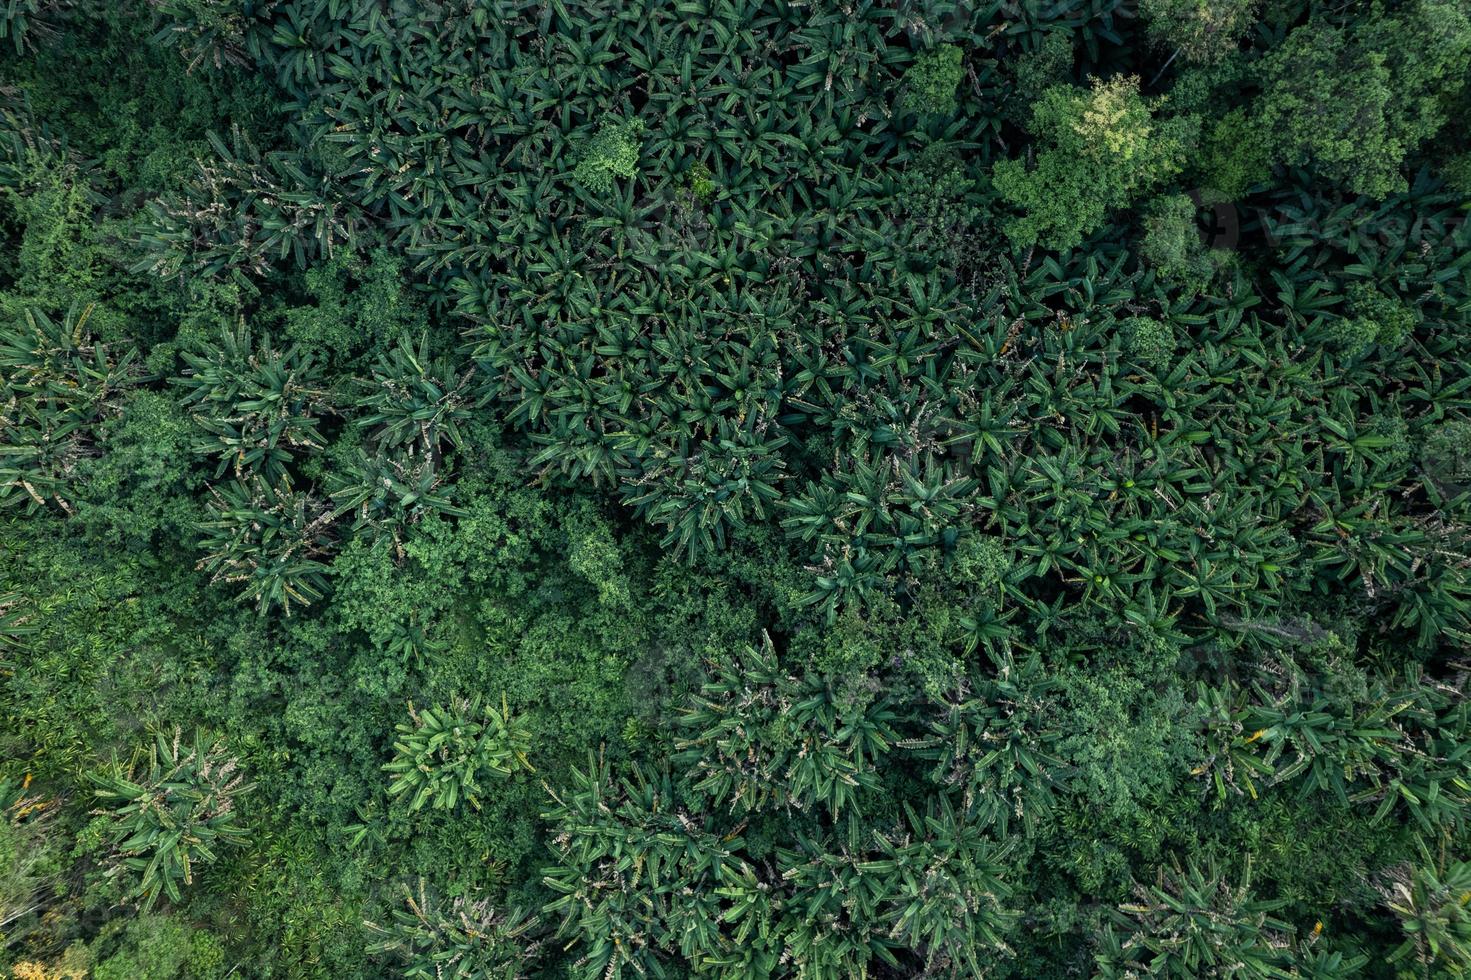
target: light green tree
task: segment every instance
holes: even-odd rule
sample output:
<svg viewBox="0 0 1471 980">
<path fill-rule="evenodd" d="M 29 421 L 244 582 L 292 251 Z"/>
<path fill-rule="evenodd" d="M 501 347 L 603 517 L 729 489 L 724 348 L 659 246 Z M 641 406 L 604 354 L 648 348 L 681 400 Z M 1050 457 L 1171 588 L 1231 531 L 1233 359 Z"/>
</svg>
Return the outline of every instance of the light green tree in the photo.
<svg viewBox="0 0 1471 980">
<path fill-rule="evenodd" d="M 1002 200 L 1020 213 L 1003 224 L 1004 231 L 1018 248 L 1040 245 L 1061 250 L 1072 248 L 1105 223 L 1110 212 L 1128 206 L 1138 195 L 1181 171 L 1199 125 L 1187 118 L 1163 118 L 1158 115 L 1159 102 L 1141 96 L 1138 77 L 1120 77 L 1106 82 L 1095 79 L 1089 90 L 1059 85 L 1047 90 L 1034 108 L 1030 128 L 1038 144 L 1031 167 L 1022 159 L 1001 160 L 993 167 L 993 183 Z"/>
</svg>

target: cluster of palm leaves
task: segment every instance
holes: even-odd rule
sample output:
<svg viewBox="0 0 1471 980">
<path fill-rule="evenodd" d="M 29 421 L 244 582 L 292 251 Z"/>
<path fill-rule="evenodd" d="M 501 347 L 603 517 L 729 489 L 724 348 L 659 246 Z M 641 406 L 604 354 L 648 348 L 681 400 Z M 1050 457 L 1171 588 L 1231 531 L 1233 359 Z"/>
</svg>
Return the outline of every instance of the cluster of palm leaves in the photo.
<svg viewBox="0 0 1471 980">
<path fill-rule="evenodd" d="M 139 900 L 145 909 L 153 906 L 161 897 L 178 903 L 182 887 L 192 883 L 197 872 L 218 859 L 221 847 L 242 843 L 249 833 L 237 820 L 236 800 L 250 789 L 237 759 L 230 754 L 222 740 L 197 733 L 187 740 L 178 729 L 171 734 L 158 733 L 143 759 L 136 758 L 127 768 L 94 776 L 95 790 L 115 862 L 108 873 L 126 882 L 128 895 Z"/>
<path fill-rule="evenodd" d="M 695 793 L 707 799 L 710 805 L 739 813 L 819 806 L 837 816 L 855 795 L 878 784 L 876 760 L 887 752 L 895 739 L 892 710 L 881 700 L 871 700 L 857 709 L 843 704 L 838 693 L 818 676 L 794 677 L 781 671 L 769 637 L 762 646 L 715 664 L 716 678 L 708 683 L 680 720 L 694 733 L 679 742 L 676 762 L 688 767 Z"/>
<path fill-rule="evenodd" d="M 771 976 L 784 963 L 801 964 L 801 975 L 825 980 L 866 975 L 871 961 L 903 969 L 902 962 L 945 975 L 964 975 L 1006 948 L 1004 937 L 1016 918 L 1004 903 L 1009 891 L 1000 878 L 1006 851 L 941 800 L 923 814 L 910 809 L 892 828 L 879 830 L 854 818 L 795 835 L 795 841 L 772 852 L 743 837 L 746 820 L 733 828 L 708 811 L 685 811 L 669 777 L 635 771 L 622 780 L 611 775 L 605 763 L 592 759 L 588 772 L 577 772 L 549 814 L 557 863 L 547 869 L 545 883 L 557 894 L 546 910 L 560 916 L 559 933 L 578 943 L 577 977 L 669 976 L 678 961 L 726 978 Z"/>
<path fill-rule="evenodd" d="M 146 377 L 131 345 L 107 343 L 96 338 L 87 327 L 93 307 L 72 308 L 64 317 L 54 319 L 41 310 L 27 310 L 23 322 L 0 330 L 0 505 L 20 506 L 28 510 L 51 508 L 70 513 L 81 462 L 96 452 L 97 425 L 118 413 L 123 393 Z"/>
<path fill-rule="evenodd" d="M 1378 820 L 1401 808 L 1428 831 L 1463 828 L 1471 805 L 1471 749 L 1460 739 L 1467 723 L 1467 676 L 1463 669 L 1447 678 L 1426 677 L 1418 668 L 1402 678 L 1361 676 L 1309 678 L 1298 664 L 1289 662 L 1269 665 L 1245 690 L 1232 680 L 1202 690 L 1200 710 L 1209 755 L 1195 773 L 1210 780 L 1223 797 L 1229 789 L 1256 797 L 1261 787 L 1287 782 L 1303 793 L 1325 793 L 1343 803 L 1370 803 Z"/>
<path fill-rule="evenodd" d="M 415 888 L 403 887 L 404 908 L 393 908 L 387 921 L 366 923 L 369 933 L 375 938 L 369 950 L 394 960 L 404 980 L 524 980 L 542 944 L 528 936 L 538 925 L 538 920 L 518 911 L 503 912 L 494 908 L 487 900 L 462 897 L 443 902 L 432 895 L 422 878 Z"/>
<path fill-rule="evenodd" d="M 226 334 L 200 352 L 184 351 L 182 357 L 188 367 L 179 382 L 188 392 L 181 402 L 190 409 L 203 432 L 197 444 L 200 453 L 220 459 L 214 476 L 257 474 L 269 482 L 282 479 L 302 456 L 325 445 L 318 426 L 325 393 L 314 360 L 294 347 L 277 351 L 266 338 L 258 346 L 243 326 L 238 332 Z"/>
<path fill-rule="evenodd" d="M 252 7 L 231 44 L 269 66 L 302 107 L 300 149 L 262 154 L 220 141 L 195 190 L 159 212 L 157 268 L 262 273 L 270 262 L 351 247 L 356 223 L 371 222 L 415 262 L 434 305 L 464 323 L 468 362 L 399 345 L 374 372 L 362 422 L 373 444 L 329 492 L 360 524 L 400 523 L 426 508 L 453 515 L 453 461 L 464 420 L 481 408 L 532 446 L 530 461 L 548 481 L 604 484 L 664 533 L 664 545 L 699 557 L 774 521 L 814 572 L 808 601 L 829 616 L 876 593 L 905 595 L 911 575 L 979 527 L 1002 537 L 1019 567 L 1007 601 L 1036 612 L 1062 594 L 1136 618 L 1146 607 L 1184 610 L 1188 628 L 1226 635 L 1225 623 L 1356 591 L 1422 644 L 1467 626 L 1468 556 L 1463 485 L 1425 477 L 1436 465 L 1412 448 L 1467 423 L 1465 384 L 1438 369 L 1466 332 L 1466 231 L 1451 197 L 1425 181 L 1376 205 L 1287 182 L 1243 228 L 1272 252 L 1272 269 L 1203 261 L 1184 240 L 1191 276 L 1105 243 L 1046 257 L 983 239 L 981 215 L 1000 207 L 985 177 L 1001 103 L 1023 82 L 996 63 L 997 50 L 1028 56 L 1052 28 L 1077 28 L 1089 45 L 1116 42 L 1117 5 L 860 4 L 851 12 L 741 0 L 720 0 L 676 13 L 657 5 L 391 4 L 298 0 Z"/>
<path fill-rule="evenodd" d="M 416 710 L 410 705 L 410 722 L 397 725 L 398 737 L 394 743 L 395 758 L 383 767 L 390 775 L 389 796 L 404 796 L 411 812 L 426 805 L 453 811 L 462 800 L 479 810 L 484 778 L 503 778 L 532 767 L 527 756 L 531 738 L 523 723 L 511 714 L 503 701 L 500 711 L 477 700 L 457 699 L 447 705 Z"/>
</svg>

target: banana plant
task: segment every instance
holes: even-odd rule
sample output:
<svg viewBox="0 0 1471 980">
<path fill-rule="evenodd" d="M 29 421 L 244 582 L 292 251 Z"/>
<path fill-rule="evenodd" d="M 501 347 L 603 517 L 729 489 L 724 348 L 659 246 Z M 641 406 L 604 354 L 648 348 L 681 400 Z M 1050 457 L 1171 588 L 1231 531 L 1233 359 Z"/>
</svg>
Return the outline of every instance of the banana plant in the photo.
<svg viewBox="0 0 1471 980">
<path fill-rule="evenodd" d="M 250 831 L 237 821 L 237 801 L 252 788 L 223 740 L 197 732 L 187 740 L 178 728 L 171 734 L 157 733 L 143 758 L 136 756 L 128 767 L 92 775 L 93 791 L 101 806 L 95 812 L 105 819 L 110 850 L 108 875 L 125 883 L 129 893 L 146 911 L 163 898 L 175 903 L 182 900 L 184 887 L 192 885 L 198 872 L 218 859 L 221 848 L 245 843 Z"/>
<path fill-rule="evenodd" d="M 409 705 L 409 721 L 397 725 L 393 760 L 382 767 L 390 776 L 388 796 L 404 798 L 411 813 L 425 806 L 452 811 L 464 800 L 476 811 L 482 807 L 481 797 L 487 788 L 486 779 L 505 779 L 520 771 L 533 771 L 528 757 L 531 735 L 523 720 L 512 715 L 503 700 L 499 710 L 477 699 L 455 699 L 446 705 L 416 709 Z"/>
</svg>

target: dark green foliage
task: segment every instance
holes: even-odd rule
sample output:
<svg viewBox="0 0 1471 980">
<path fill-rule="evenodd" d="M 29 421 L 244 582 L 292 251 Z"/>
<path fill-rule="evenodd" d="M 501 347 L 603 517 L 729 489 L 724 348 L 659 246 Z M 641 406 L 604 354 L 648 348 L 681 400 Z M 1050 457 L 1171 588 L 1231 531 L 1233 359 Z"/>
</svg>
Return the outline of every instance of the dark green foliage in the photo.
<svg viewBox="0 0 1471 980">
<path fill-rule="evenodd" d="M 556 796 L 554 849 L 559 863 L 547 869 L 545 882 L 558 895 L 546 908 L 563 916 L 559 934 L 575 938 L 582 954 L 573 967 L 576 976 L 670 975 L 674 957 L 726 977 L 768 976 L 782 962 L 801 963 L 800 975 L 827 980 L 864 974 L 872 958 L 898 966 L 898 953 L 909 950 L 926 969 L 947 976 L 971 975 L 990 953 L 1007 950 L 1003 939 L 1014 918 L 1004 905 L 1009 889 L 999 878 L 1005 854 L 943 802 L 921 814 L 912 809 L 889 831 L 863 832 L 853 816 L 830 833 L 797 834 L 793 847 L 778 847 L 772 860 L 759 858 L 738 827 L 719 834 L 714 814 L 679 810 L 671 780 L 635 773 L 615 784 L 601 762 L 590 773 L 574 772 L 572 788 Z"/>
<path fill-rule="evenodd" d="M 943 802 L 937 809 L 921 817 L 911 809 L 906 812 L 909 824 L 903 836 L 877 836 L 879 856 L 860 867 L 867 874 L 892 875 L 884 913 L 893 923 L 889 935 L 904 945 L 923 952 L 925 972 L 963 976 L 982 975 L 990 952 L 1010 953 L 1003 938 L 1013 925 L 1014 914 L 1005 907 L 1012 891 L 1002 879 L 1004 854 L 985 838 L 982 829 L 970 823 Z"/>
<path fill-rule="evenodd" d="M 1271 664 L 1251 690 L 1233 698 L 1208 690 L 1200 704 L 1209 758 L 1194 771 L 1212 780 L 1223 798 L 1228 788 L 1257 797 L 1261 786 L 1289 783 L 1302 794 L 1329 793 L 1341 803 L 1373 804 L 1376 821 L 1399 809 L 1427 830 L 1462 827 L 1471 803 L 1471 755 L 1446 733 L 1458 730 L 1466 708 L 1459 687 L 1462 677 L 1450 687 L 1428 682 L 1415 671 L 1392 687 L 1387 681 L 1336 668 L 1314 682 L 1294 663 Z"/>
<path fill-rule="evenodd" d="M 1349 284 L 1346 290 L 1347 309 L 1350 314 L 1373 326 L 1373 337 L 1376 342 L 1390 348 L 1400 347 L 1408 340 L 1418 320 L 1415 311 L 1397 298 L 1385 295 L 1369 283 L 1357 282 Z"/>
<path fill-rule="evenodd" d="M 0 973 L 22 977 L 766 977 L 1451 976 L 1464 969 L 1471 684 L 1471 225 L 1466 220 L 1467 12 L 1454 0 L 1336 3 L 1236 0 L 551 2 L 471 0 L 0 0 L 0 504 Z M 231 748 L 166 744 L 132 756 L 141 732 L 229 732 Z M 248 797 L 210 783 L 233 759 L 259 783 Z M 215 829 L 173 837 L 165 818 Z"/>
<path fill-rule="evenodd" d="M 599 602 L 610 607 L 627 607 L 631 601 L 631 589 L 625 574 L 623 557 L 612 529 L 604 519 L 589 507 L 578 513 L 569 514 L 566 526 L 568 532 L 567 558 L 570 569 L 587 580 L 597 591 Z"/>
<path fill-rule="evenodd" d="M 1016 57 L 1014 65 L 1015 83 L 1014 108 L 1010 109 L 1009 116 L 1021 125 L 1028 121 L 1030 107 L 1047 89 L 1068 81 L 1074 58 L 1073 40 L 1070 31 L 1056 30 L 1043 34 L 1035 49 L 1025 50 Z"/>
<path fill-rule="evenodd" d="M 574 975 L 590 978 L 667 974 L 663 958 L 677 950 L 698 963 L 691 954 L 722 952 L 719 906 L 715 888 L 723 878 L 740 840 L 720 840 L 704 823 L 676 811 L 669 779 L 636 772 L 620 784 L 612 782 L 604 764 L 592 760 L 588 772 L 573 771 L 571 785 L 560 793 L 547 817 L 559 831 L 552 841 L 558 864 L 546 870 L 545 884 L 558 896 L 546 908 L 561 918 L 558 934 L 578 941 L 581 948 Z"/>
<path fill-rule="evenodd" d="M 425 329 L 422 308 L 404 286 L 404 259 L 381 249 L 364 256 L 353 253 L 339 253 L 329 263 L 315 265 L 304 274 L 308 303 L 284 311 L 284 331 L 295 343 L 311 353 L 324 355 L 335 364 L 349 363 L 366 351 L 381 352 L 393 338 L 421 336 Z"/>
<path fill-rule="evenodd" d="M 1266 134 L 1244 110 L 1236 108 L 1206 126 L 1202 133 L 1199 165 L 1203 179 L 1202 199 L 1209 204 L 1225 203 L 1232 204 L 1241 200 L 1252 186 L 1265 181 L 1270 172 L 1272 152 Z"/>
<path fill-rule="evenodd" d="M 778 860 L 788 866 L 781 878 L 795 890 L 786 903 L 786 958 L 804 964 L 801 974 L 825 980 L 867 972 L 869 962 L 899 963 L 896 952 L 908 948 L 929 971 L 947 976 L 977 975 L 993 954 L 1010 952 L 1003 939 L 1014 919 L 1004 905 L 1010 889 L 998 879 L 1004 857 L 984 835 L 944 804 L 923 816 L 908 808 L 907 823 L 889 833 L 875 832 L 866 848 L 849 820 L 847 842 L 831 841 L 826 849 L 800 836 L 798 849 L 778 851 Z M 875 879 L 885 875 L 888 888 Z M 748 892 L 739 896 L 750 903 Z"/>
<path fill-rule="evenodd" d="M 910 248 L 913 259 L 931 261 L 941 265 L 953 265 L 964 260 L 963 253 L 956 241 L 972 233 L 972 227 L 979 217 L 979 209 L 975 203 L 976 182 L 968 171 L 960 154 L 952 147 L 942 143 L 934 143 L 924 149 L 905 170 L 901 179 L 899 196 L 910 233 Z"/>
<path fill-rule="evenodd" d="M 33 47 L 55 37 L 60 27 L 59 19 L 76 0 L 6 0 L 0 8 L 0 41 L 9 40 L 17 54 L 24 53 L 28 47 Z"/>
<path fill-rule="evenodd" d="M 182 400 L 205 433 L 196 443 L 199 452 L 219 459 L 214 476 L 258 474 L 269 483 L 284 479 L 293 460 L 323 445 L 316 416 L 322 409 L 326 392 L 314 385 L 313 361 L 293 347 L 283 352 L 273 348 L 267 338 L 257 345 L 243 328 L 223 336 L 218 346 L 209 343 L 201 353 L 181 352 L 187 367 L 179 382 L 188 392 Z"/>
<path fill-rule="evenodd" d="M 124 398 L 116 418 L 106 421 L 98 428 L 103 452 L 85 459 L 80 469 L 81 498 L 76 509 L 76 520 L 94 534 L 115 542 L 148 543 L 163 534 L 165 540 L 185 536 L 198 520 L 199 504 L 193 494 L 203 485 L 203 475 L 193 469 L 198 431 L 184 410 L 173 398 L 152 390 L 131 390 Z"/>
<path fill-rule="evenodd" d="M 1471 193 L 1471 153 L 1464 153 L 1449 161 L 1445 166 L 1444 177 L 1447 184 L 1461 194 Z"/>
<path fill-rule="evenodd" d="M 788 808 L 803 810 L 818 804 L 836 817 L 864 789 L 877 785 L 876 762 L 891 749 L 893 715 L 881 699 L 858 704 L 845 704 L 827 681 L 816 676 L 794 677 L 781 670 L 769 637 L 761 645 L 716 666 L 720 676 L 705 687 L 679 721 L 694 734 L 679 741 L 676 761 L 688 769 L 692 792 L 710 801 L 710 806 L 738 813 Z"/>
<path fill-rule="evenodd" d="M 402 525 L 415 522 L 428 513 L 459 514 L 461 510 L 453 505 L 445 488 L 444 466 L 435 453 L 379 453 L 358 449 L 347 456 L 341 465 L 327 480 L 327 489 L 336 508 L 332 516 L 353 515 L 353 528 L 373 530 L 387 528 L 396 533 Z"/>
</svg>

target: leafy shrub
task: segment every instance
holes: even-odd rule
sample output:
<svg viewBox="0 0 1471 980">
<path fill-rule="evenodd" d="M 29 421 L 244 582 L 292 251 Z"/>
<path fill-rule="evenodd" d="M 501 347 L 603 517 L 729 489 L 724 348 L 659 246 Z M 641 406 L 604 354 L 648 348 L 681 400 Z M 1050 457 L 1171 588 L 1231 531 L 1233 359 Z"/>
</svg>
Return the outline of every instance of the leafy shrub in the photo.
<svg viewBox="0 0 1471 980">
<path fill-rule="evenodd" d="M 1068 81 L 1074 58 L 1072 31 L 1059 31 L 1045 32 L 1035 48 L 1024 50 L 1014 60 L 1016 108 L 1007 114 L 1021 124 L 1026 122 L 1030 106 L 1048 89 Z"/>
<path fill-rule="evenodd" d="M 951 115 L 957 107 L 956 91 L 964 75 L 963 59 L 965 54 L 958 46 L 942 45 L 933 50 L 920 55 L 905 72 L 903 79 L 905 107 L 922 115 Z"/>
<path fill-rule="evenodd" d="M 605 195 L 613 189 L 615 178 L 633 178 L 637 172 L 640 146 L 640 137 L 644 127 L 642 120 L 631 119 L 624 121 L 607 120 L 601 123 L 596 133 L 583 147 L 573 175 L 574 179 L 599 195 Z"/>
<path fill-rule="evenodd" d="M 1185 152 L 1195 138 L 1195 125 L 1187 120 L 1155 117 L 1156 106 L 1140 95 L 1138 78 L 1122 77 L 1109 82 L 1094 80 L 1090 91 L 1061 86 L 1048 89 L 1034 106 L 1029 128 L 1041 144 L 1031 169 L 1021 160 L 1004 160 L 993 166 L 993 182 L 1003 202 L 1024 213 L 1008 220 L 1002 227 L 1019 249 L 1038 243 L 1048 248 L 1069 249 L 1103 225 L 1109 212 L 1127 206 L 1140 193 L 1175 175 L 1183 166 Z"/>
<path fill-rule="evenodd" d="M 1266 180 L 1271 168 L 1271 150 L 1267 137 L 1245 109 L 1236 109 L 1223 115 L 1203 131 L 1200 166 L 1204 183 L 1202 201 L 1208 204 L 1235 202 L 1241 200 L 1252 186 Z"/>
<path fill-rule="evenodd" d="M 1423 469 L 1437 482 L 1451 488 L 1459 488 L 1471 482 L 1471 422 L 1463 419 L 1448 419 L 1432 427 L 1425 439 L 1421 456 Z"/>
<path fill-rule="evenodd" d="M 204 930 L 196 929 L 169 916 L 146 913 L 135 919 L 114 921 L 91 945 L 90 954 L 96 964 L 89 975 L 96 980 L 216 980 L 227 975 L 225 949 L 219 938 Z"/>
<path fill-rule="evenodd" d="M 336 364 L 352 362 L 370 352 L 380 352 L 396 338 L 423 335 L 427 329 L 423 308 L 405 283 L 406 263 L 402 257 L 380 247 L 365 254 L 339 251 L 330 261 L 310 266 L 303 277 L 308 303 L 284 310 L 284 330 L 297 346 Z"/>
<path fill-rule="evenodd" d="M 1196 207 L 1190 196 L 1177 194 L 1159 197 L 1149 204 L 1145 217 L 1145 235 L 1139 247 L 1140 255 L 1155 268 L 1164 279 L 1187 290 L 1201 290 L 1208 286 L 1217 271 L 1218 255 L 1207 252 L 1196 222 Z"/>
<path fill-rule="evenodd" d="M 1346 290 L 1347 305 L 1352 314 L 1375 325 L 1374 338 L 1376 342 L 1388 348 L 1402 347 L 1412 334 L 1418 318 L 1413 310 L 1395 297 L 1387 296 L 1369 283 L 1351 283 Z"/>
<path fill-rule="evenodd" d="M 98 425 L 99 454 L 85 458 L 78 470 L 78 497 L 73 518 L 76 524 L 109 541 L 139 543 L 188 537 L 198 520 L 199 508 L 195 495 L 203 481 L 193 466 L 198 429 L 174 399 L 151 390 L 132 389 L 124 396 L 116 416 Z"/>
<path fill-rule="evenodd" d="M 1161 47 L 1174 50 L 1189 61 L 1208 63 L 1220 60 L 1234 50 L 1252 22 L 1259 0 L 1142 0 L 1140 11 L 1149 33 Z"/>
<path fill-rule="evenodd" d="M 909 250 L 913 260 L 933 256 L 933 260 L 943 265 L 953 265 L 960 257 L 956 242 L 957 238 L 968 233 L 979 216 L 979 209 L 973 202 L 976 185 L 956 149 L 943 143 L 933 143 L 925 148 L 907 167 L 902 177 L 899 197 L 912 232 Z"/>
<path fill-rule="evenodd" d="M 1177 342 L 1173 329 L 1170 324 L 1154 319 L 1135 317 L 1124 321 L 1120 330 L 1124 349 L 1142 364 L 1156 371 L 1162 371 L 1168 368 L 1175 355 Z"/>
<path fill-rule="evenodd" d="M 569 538 L 567 555 L 569 567 L 593 585 L 601 603 L 612 607 L 626 607 L 631 599 L 630 587 L 625 572 L 622 555 L 617 540 L 607 522 L 590 507 L 570 515 L 566 525 Z"/>
</svg>

